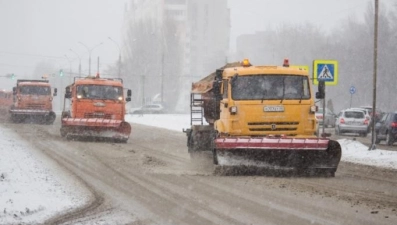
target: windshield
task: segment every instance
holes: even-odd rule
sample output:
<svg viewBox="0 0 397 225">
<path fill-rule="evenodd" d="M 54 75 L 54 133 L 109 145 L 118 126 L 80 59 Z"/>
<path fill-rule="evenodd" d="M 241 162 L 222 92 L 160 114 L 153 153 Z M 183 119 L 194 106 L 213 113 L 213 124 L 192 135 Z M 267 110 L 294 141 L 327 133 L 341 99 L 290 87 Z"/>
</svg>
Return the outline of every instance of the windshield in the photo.
<svg viewBox="0 0 397 225">
<path fill-rule="evenodd" d="M 345 118 L 354 118 L 359 119 L 364 118 L 364 114 L 363 112 L 353 111 L 346 111 L 345 114 Z"/>
<path fill-rule="evenodd" d="M 253 75 L 251 76 L 239 76 L 232 81 L 232 98 L 235 100 L 250 100 L 285 99 L 309 99 L 310 95 L 309 86 L 307 77 L 302 76 L 282 75 Z"/>
<path fill-rule="evenodd" d="M 20 89 L 20 93 L 23 95 L 49 95 L 51 94 L 51 90 L 50 87 L 46 86 L 21 86 Z"/>
<path fill-rule="evenodd" d="M 122 88 L 120 87 L 111 86 L 99 85 L 81 85 L 77 86 L 77 98 L 86 99 L 96 99 L 115 100 L 122 100 L 123 95 Z"/>
</svg>

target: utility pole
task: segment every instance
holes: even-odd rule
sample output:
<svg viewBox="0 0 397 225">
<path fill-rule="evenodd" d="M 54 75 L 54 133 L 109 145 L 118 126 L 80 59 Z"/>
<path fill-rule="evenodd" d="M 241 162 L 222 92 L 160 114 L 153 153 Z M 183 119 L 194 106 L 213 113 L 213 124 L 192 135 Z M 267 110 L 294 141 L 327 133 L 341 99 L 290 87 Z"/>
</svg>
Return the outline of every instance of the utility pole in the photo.
<svg viewBox="0 0 397 225">
<path fill-rule="evenodd" d="M 98 55 L 97 62 L 97 74 L 99 74 L 99 65 L 100 59 Z"/>
<path fill-rule="evenodd" d="M 371 145 L 369 149 L 370 150 L 374 150 L 376 149 L 375 140 L 376 136 L 375 131 L 375 124 L 376 104 L 376 95 L 377 75 L 377 51 L 378 45 L 377 46 L 378 37 L 378 16 L 379 4 L 379 0 L 375 0 L 375 4 L 374 23 L 374 45 L 373 60 L 374 58 L 373 67 L 373 100 L 372 113 L 371 118 L 372 116 L 371 123 L 372 127 L 371 134 Z"/>
<path fill-rule="evenodd" d="M 78 67 L 79 73 L 79 77 L 81 77 L 81 59 L 80 55 L 76 53 L 76 52 L 71 49 L 68 50 L 72 51 L 75 55 L 76 54 L 79 59 L 79 69 Z"/>
<path fill-rule="evenodd" d="M 97 47 L 98 47 L 104 43 L 102 42 L 95 46 L 91 48 L 90 48 L 83 43 L 82 42 L 78 42 L 81 44 L 86 48 L 89 54 L 89 61 L 88 65 L 89 63 L 89 68 L 88 75 L 91 75 L 91 54 L 93 50 Z"/>
</svg>

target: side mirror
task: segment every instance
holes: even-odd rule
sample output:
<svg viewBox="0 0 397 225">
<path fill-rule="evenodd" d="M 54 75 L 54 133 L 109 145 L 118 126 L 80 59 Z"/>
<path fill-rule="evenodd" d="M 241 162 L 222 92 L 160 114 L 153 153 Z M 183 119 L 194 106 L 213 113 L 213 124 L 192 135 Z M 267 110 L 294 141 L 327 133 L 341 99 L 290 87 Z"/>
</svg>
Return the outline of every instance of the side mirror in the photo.
<svg viewBox="0 0 397 225">
<path fill-rule="evenodd" d="M 127 102 L 131 101 L 131 97 L 132 93 L 130 89 L 127 90 L 127 95 L 126 100 Z"/>
<path fill-rule="evenodd" d="M 69 98 L 68 99 L 72 97 L 72 93 L 70 89 L 70 87 L 67 87 L 65 90 L 65 98 Z"/>
<path fill-rule="evenodd" d="M 17 90 L 16 87 L 13 87 L 13 94 L 16 95 L 17 94 Z"/>
<path fill-rule="evenodd" d="M 53 96 L 57 96 L 57 88 L 54 88 L 54 91 Z"/>
<path fill-rule="evenodd" d="M 319 99 L 324 99 L 325 97 L 325 81 L 319 81 L 318 88 L 318 92 L 316 92 L 316 98 Z"/>
</svg>

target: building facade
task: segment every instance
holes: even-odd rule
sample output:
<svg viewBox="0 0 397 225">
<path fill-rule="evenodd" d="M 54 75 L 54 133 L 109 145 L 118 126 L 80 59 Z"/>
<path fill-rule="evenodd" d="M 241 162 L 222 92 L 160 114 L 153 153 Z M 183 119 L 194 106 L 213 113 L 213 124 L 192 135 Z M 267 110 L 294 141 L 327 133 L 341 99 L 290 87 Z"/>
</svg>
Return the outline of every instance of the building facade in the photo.
<svg viewBox="0 0 397 225">
<path fill-rule="evenodd" d="M 153 34 L 157 37 L 167 35 L 167 39 L 166 43 L 160 46 L 163 50 L 162 59 L 158 60 L 156 64 L 163 64 L 162 69 L 165 74 L 174 73 L 170 70 L 169 65 L 178 66 L 177 74 L 172 74 L 173 82 L 178 84 L 178 94 L 177 99 L 171 99 L 175 102 L 174 107 L 177 111 L 188 111 L 191 83 L 209 74 L 226 63 L 226 58 L 229 48 L 230 26 L 230 14 L 227 4 L 227 0 L 132 0 L 126 8 L 123 32 L 125 37 L 124 42 L 125 46 L 137 44 L 132 41 L 138 39 L 130 36 L 137 36 L 142 32 L 142 28 L 131 31 L 131 27 L 138 24 L 145 24 L 144 29 L 151 29 L 151 31 L 145 31 Z M 137 54 L 131 53 L 131 48 L 126 48 L 123 54 L 125 59 L 132 58 L 128 56 Z M 171 48 L 176 49 L 171 40 L 177 41 L 177 50 L 170 54 Z M 166 93 L 163 93 L 165 98 Z"/>
</svg>

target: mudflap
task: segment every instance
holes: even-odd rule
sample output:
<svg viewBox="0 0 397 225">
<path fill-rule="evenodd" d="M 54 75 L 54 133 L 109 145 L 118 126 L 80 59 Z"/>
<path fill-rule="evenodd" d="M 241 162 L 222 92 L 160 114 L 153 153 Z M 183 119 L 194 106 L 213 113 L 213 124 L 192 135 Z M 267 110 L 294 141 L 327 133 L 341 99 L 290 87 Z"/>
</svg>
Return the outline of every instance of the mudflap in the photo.
<svg viewBox="0 0 397 225">
<path fill-rule="evenodd" d="M 72 119 L 68 118 L 64 118 L 62 121 L 62 125 L 60 131 L 61 136 L 65 137 L 69 140 L 79 140 L 84 139 L 84 140 L 92 138 L 96 140 L 98 139 L 103 140 L 111 140 L 115 142 L 125 143 L 128 141 L 131 131 L 131 127 L 129 123 L 124 121 L 111 121 L 109 124 L 108 120 L 97 120 L 96 123 L 86 122 L 82 120 L 78 123 Z"/>
<path fill-rule="evenodd" d="M 206 152 L 211 152 L 213 148 L 214 133 L 215 133 L 213 126 L 207 125 L 194 125 L 191 129 L 187 129 L 185 132 L 187 136 L 187 140 L 188 152 L 190 155 L 191 159 L 194 159 Z"/>
<path fill-rule="evenodd" d="M 234 173 L 239 174 L 239 168 L 245 170 L 268 169 L 282 171 L 282 170 L 300 174 L 334 176 L 341 158 L 341 145 L 336 141 L 323 138 L 218 138 L 215 140 L 214 159 L 221 167 L 230 168 L 237 169 Z"/>
</svg>

